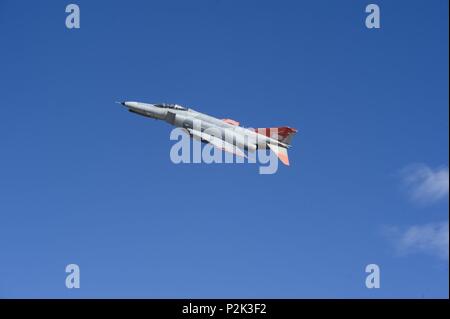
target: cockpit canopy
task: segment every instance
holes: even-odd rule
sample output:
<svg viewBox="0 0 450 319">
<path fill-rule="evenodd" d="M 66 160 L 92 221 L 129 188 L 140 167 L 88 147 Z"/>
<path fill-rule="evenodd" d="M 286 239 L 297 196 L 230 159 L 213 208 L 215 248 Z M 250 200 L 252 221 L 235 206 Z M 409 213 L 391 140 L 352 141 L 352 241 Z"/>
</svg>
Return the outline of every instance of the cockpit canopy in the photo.
<svg viewBox="0 0 450 319">
<path fill-rule="evenodd" d="M 156 107 L 167 108 L 179 110 L 186 110 L 188 109 L 182 106 L 177 104 L 172 104 L 162 103 L 160 104 L 154 104 Z"/>
</svg>

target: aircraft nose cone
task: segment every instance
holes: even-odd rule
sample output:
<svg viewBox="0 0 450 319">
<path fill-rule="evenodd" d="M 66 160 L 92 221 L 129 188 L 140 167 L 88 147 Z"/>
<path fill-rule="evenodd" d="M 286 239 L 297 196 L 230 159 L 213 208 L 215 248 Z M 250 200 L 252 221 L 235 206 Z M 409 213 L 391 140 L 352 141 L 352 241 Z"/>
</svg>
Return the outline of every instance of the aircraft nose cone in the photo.
<svg viewBox="0 0 450 319">
<path fill-rule="evenodd" d="M 141 108 L 141 103 L 130 101 L 122 101 L 124 102 L 120 102 L 120 104 L 128 108 Z"/>
<path fill-rule="evenodd" d="M 117 101 L 114 103 L 119 104 L 123 105 L 121 106 L 126 106 L 126 102 L 125 101 L 121 102 Z"/>
</svg>

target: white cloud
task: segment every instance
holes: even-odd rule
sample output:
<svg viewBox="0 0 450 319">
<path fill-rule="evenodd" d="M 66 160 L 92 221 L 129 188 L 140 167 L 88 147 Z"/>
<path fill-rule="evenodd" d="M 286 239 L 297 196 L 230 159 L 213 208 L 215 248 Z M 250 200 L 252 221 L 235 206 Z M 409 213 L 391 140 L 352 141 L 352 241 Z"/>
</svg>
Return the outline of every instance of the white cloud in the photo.
<svg viewBox="0 0 450 319">
<path fill-rule="evenodd" d="M 412 226 L 403 231 L 396 229 L 391 229 L 392 234 L 395 236 L 398 247 L 400 253 L 405 254 L 420 252 L 435 255 L 446 260 L 449 260 L 449 223 L 447 220 L 446 222 L 425 224 L 426 225 L 420 225 Z"/>
<path fill-rule="evenodd" d="M 447 261 L 449 260 L 449 220 L 437 223 L 431 223 L 406 227 L 385 227 L 384 232 L 395 244 L 400 254 L 423 253 L 434 255 Z M 448 167 L 444 167 L 433 169 L 426 165 L 422 164 L 414 164 L 402 170 L 402 174 L 403 180 L 408 192 L 413 200 L 423 203 L 433 203 L 449 197 L 449 171 Z"/>
<path fill-rule="evenodd" d="M 417 164 L 408 167 L 403 170 L 402 173 L 406 187 L 414 200 L 424 203 L 432 203 L 447 197 L 449 193 L 449 171 L 448 167 L 433 169 L 423 164 Z"/>
</svg>

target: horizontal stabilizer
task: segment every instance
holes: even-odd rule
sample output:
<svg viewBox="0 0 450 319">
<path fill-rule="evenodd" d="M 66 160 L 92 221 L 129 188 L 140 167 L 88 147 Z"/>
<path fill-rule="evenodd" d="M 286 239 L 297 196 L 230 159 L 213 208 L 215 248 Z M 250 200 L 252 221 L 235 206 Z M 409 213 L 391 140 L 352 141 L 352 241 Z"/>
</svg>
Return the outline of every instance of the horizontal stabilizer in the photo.
<svg viewBox="0 0 450 319">
<path fill-rule="evenodd" d="M 281 161 L 284 164 L 288 166 L 290 165 L 287 151 L 287 148 L 275 145 L 273 145 L 269 143 L 268 145 L 270 149 L 274 152 Z"/>
</svg>

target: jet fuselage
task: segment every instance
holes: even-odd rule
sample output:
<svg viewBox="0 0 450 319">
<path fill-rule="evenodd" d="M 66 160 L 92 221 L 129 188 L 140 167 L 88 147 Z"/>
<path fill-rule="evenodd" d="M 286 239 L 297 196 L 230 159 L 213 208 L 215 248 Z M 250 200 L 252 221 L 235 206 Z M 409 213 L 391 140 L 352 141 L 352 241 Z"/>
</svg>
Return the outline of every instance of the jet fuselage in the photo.
<svg viewBox="0 0 450 319">
<path fill-rule="evenodd" d="M 241 127 L 238 122 L 227 119 L 219 119 L 197 111 L 174 104 L 151 104 L 147 103 L 126 101 L 120 103 L 124 106 L 127 107 L 129 111 L 146 117 L 165 121 L 170 124 L 184 129 L 189 133 L 191 137 L 214 144 L 219 144 L 218 139 L 225 143 L 229 143 L 234 146 L 250 151 L 254 151 L 257 149 L 265 149 L 269 147 L 277 153 L 279 148 L 286 149 L 289 147 L 291 135 L 295 134 L 296 130 L 286 127 L 269 129 L 274 131 L 273 132 L 268 129 L 252 129 Z M 280 132 L 287 136 L 279 136 Z M 288 165 L 286 150 L 286 159 Z M 285 131 L 278 131 L 281 129 Z"/>
</svg>

